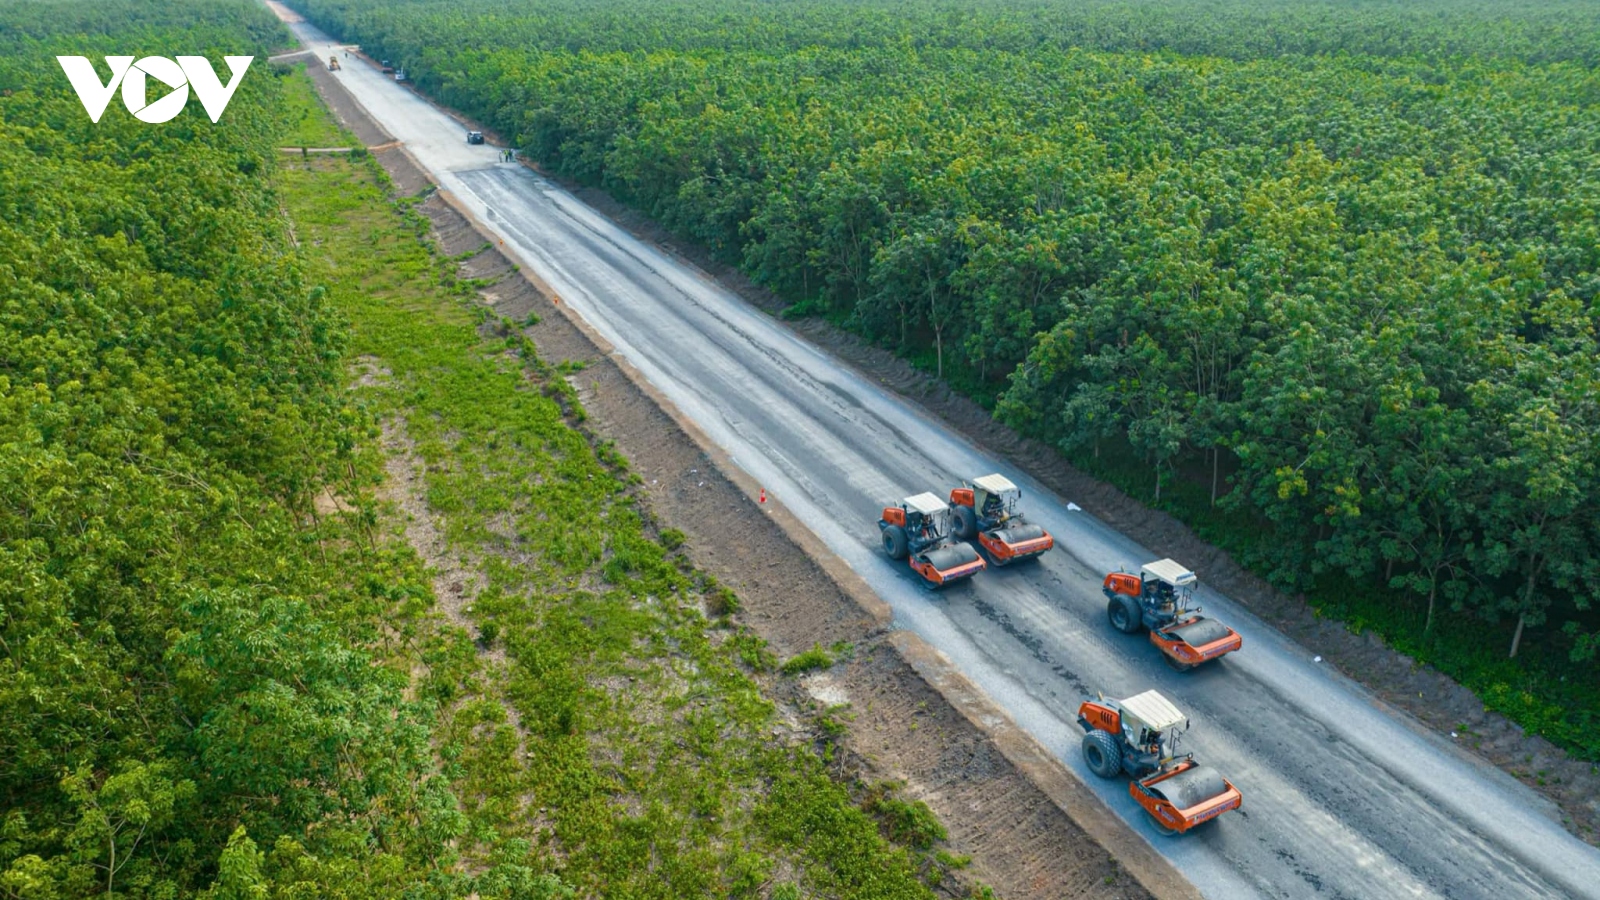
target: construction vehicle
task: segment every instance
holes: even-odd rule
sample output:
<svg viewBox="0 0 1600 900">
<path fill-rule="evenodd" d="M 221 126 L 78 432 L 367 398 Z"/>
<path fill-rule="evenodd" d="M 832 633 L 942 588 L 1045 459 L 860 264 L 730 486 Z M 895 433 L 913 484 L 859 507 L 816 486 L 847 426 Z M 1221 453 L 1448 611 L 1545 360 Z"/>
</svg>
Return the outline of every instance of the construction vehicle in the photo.
<svg viewBox="0 0 1600 900">
<path fill-rule="evenodd" d="M 484 137 L 481 131 L 468 131 L 466 139 L 467 143 L 471 145 L 480 145 L 485 143 Z"/>
<path fill-rule="evenodd" d="M 958 538 L 966 540 L 975 538 L 996 566 L 1004 566 L 1019 560 L 1034 558 L 1053 547 L 1053 537 L 1040 526 L 1026 523 L 1018 507 L 1022 491 L 1012 482 L 998 473 L 975 478 L 970 483 L 950 491 L 950 501 L 953 511 L 953 531 Z"/>
<path fill-rule="evenodd" d="M 1086 733 L 1081 745 L 1086 764 L 1098 776 L 1111 779 L 1125 773 L 1132 778 L 1128 793 L 1150 818 L 1155 828 L 1165 835 L 1183 833 L 1242 805 L 1242 794 L 1221 774 L 1194 761 L 1193 754 L 1179 754 L 1179 736 L 1189 728 L 1189 719 L 1161 694 L 1153 690 L 1122 700 L 1085 701 L 1080 707 L 1077 720 Z"/>
<path fill-rule="evenodd" d="M 984 561 L 969 544 L 949 540 L 949 506 L 935 494 L 927 492 L 904 499 L 900 505 L 884 508 L 879 524 L 883 547 L 892 559 L 907 559 L 912 570 L 916 572 L 932 587 L 941 587 L 972 576 L 986 568 Z"/>
<path fill-rule="evenodd" d="M 331 71 L 341 71 L 341 66 L 337 56 L 330 56 L 328 59 L 328 69 Z"/>
<path fill-rule="evenodd" d="M 1143 565 L 1140 576 L 1119 572 L 1108 574 L 1103 583 L 1103 591 L 1108 600 L 1108 617 L 1113 627 L 1125 634 L 1147 629 L 1150 641 L 1158 647 L 1169 665 L 1179 671 L 1185 671 L 1239 649 L 1243 640 L 1237 632 L 1215 620 L 1200 616 L 1200 606 L 1190 606 L 1198 576 L 1170 558 Z"/>
</svg>

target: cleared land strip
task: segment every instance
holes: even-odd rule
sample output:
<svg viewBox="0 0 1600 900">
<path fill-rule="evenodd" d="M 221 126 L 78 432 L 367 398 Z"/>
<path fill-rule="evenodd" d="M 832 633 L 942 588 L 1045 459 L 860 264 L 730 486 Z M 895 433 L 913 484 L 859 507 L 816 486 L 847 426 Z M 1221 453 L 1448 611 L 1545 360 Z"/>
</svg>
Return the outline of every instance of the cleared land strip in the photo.
<svg viewBox="0 0 1600 900">
<path fill-rule="evenodd" d="M 530 274 L 488 291 L 496 312 L 515 322 L 533 311 L 541 320 L 525 331 L 546 359 L 581 361 L 583 369 L 570 377 L 598 433 L 613 440 L 646 478 L 647 492 L 663 523 L 687 533 L 692 557 L 742 597 L 745 620 L 785 656 L 838 641 L 867 642 L 869 665 L 853 662 L 839 680 L 854 712 L 848 745 L 881 775 L 904 781 L 942 817 L 958 844 L 969 839 L 987 880 L 1009 897 L 1093 896 L 1096 884 L 1113 889 L 1118 866 L 1158 897 L 1198 897 L 1186 880 L 1069 775 L 1043 747 L 1015 726 L 936 651 L 912 633 L 898 632 L 883 642 L 884 604 L 775 500 L 757 504 L 758 486 L 622 360 Z M 442 191 L 422 207 L 441 235 L 469 225 L 459 209 Z M 466 272 L 492 271 L 505 257 L 489 249 Z M 909 667 L 900 649 L 913 653 L 922 666 Z M 473 227 L 471 241 L 486 236 Z"/>
<path fill-rule="evenodd" d="M 371 161 L 322 157 L 292 161 L 280 170 L 285 202 L 298 222 L 309 272 L 351 324 L 353 405 L 382 426 L 364 430 L 363 456 L 382 450 L 388 462 L 380 493 L 401 516 L 383 531 L 411 544 L 431 569 L 432 590 L 364 571 L 369 588 L 414 610 L 437 609 L 453 627 L 447 646 L 410 653 L 411 692 L 439 706 L 433 736 L 467 820 L 455 843 L 462 867 L 484 897 L 571 895 L 512 889 L 487 875 L 507 864 L 558 877 L 584 896 L 705 897 L 815 894 L 933 900 L 935 884 L 960 897 L 982 890 L 962 852 L 908 788 L 861 776 L 831 732 L 815 727 L 795 678 L 774 671 L 777 660 L 765 643 L 712 608 L 736 602 L 685 556 L 683 538 L 659 527 L 641 500 L 637 471 L 608 444 L 575 428 L 584 415 L 560 369 L 546 365 L 513 326 L 476 303 L 448 260 L 420 239 L 428 232 L 411 199 L 392 197 Z M 413 647 L 424 636 L 410 619 L 390 619 L 398 646 Z M 1106 897 L 1148 896 L 1131 883 Z"/>
<path fill-rule="evenodd" d="M 1047 491 L 1034 490 L 1031 504 L 1069 550 L 1031 570 L 993 576 L 933 603 L 901 592 L 904 582 L 859 535 L 870 533 L 874 500 L 995 465 L 869 388 L 834 361 L 798 348 L 709 282 L 633 241 L 541 179 L 489 162 L 493 149 L 465 147 L 455 122 L 364 66 L 341 75 L 462 199 L 547 278 L 670 397 L 786 501 L 893 604 L 900 622 L 936 643 L 1057 757 L 1075 764 L 1069 700 L 1098 686 L 1114 691 L 1158 686 L 1198 719 L 1194 750 L 1229 771 L 1250 773 L 1248 812 L 1204 841 L 1160 842 L 1160 850 L 1223 896 L 1271 895 L 1314 896 L 1316 882 L 1381 896 L 1399 883 L 1428 896 L 1583 895 L 1572 874 L 1589 866 L 1536 815 L 1533 798 L 1416 736 L 1230 602 L 1208 592 L 1207 603 L 1244 627 L 1252 652 L 1204 677 L 1174 678 L 1155 659 L 1130 655 L 1105 635 L 1103 600 L 1095 607 L 1099 574 L 1146 552 L 1097 522 L 1060 511 Z M 1116 786 L 1091 780 L 1091 789 L 1116 805 Z M 683 354 L 695 334 L 704 339 L 706 353 Z M 847 447 L 868 447 L 859 461 Z"/>
<path fill-rule="evenodd" d="M 785 512 L 765 512 L 740 485 L 744 472 L 719 461 L 709 441 L 697 442 L 648 386 L 593 338 L 575 317 L 526 277 L 511 276 L 486 289 L 496 314 L 516 322 L 535 312 L 540 321 L 526 330 L 544 359 L 583 362 L 572 379 L 597 434 L 614 440 L 644 478 L 649 499 L 663 525 L 685 532 L 696 563 L 736 590 L 746 609 L 742 617 L 784 655 L 841 640 L 857 643 L 855 658 L 830 675 L 853 710 L 845 746 L 869 771 L 906 782 L 908 793 L 928 803 L 948 826 L 954 846 L 970 848 L 979 877 L 1008 897 L 1143 896 L 1134 879 L 1156 897 L 1194 897 L 1192 887 L 1022 732 L 1006 725 L 997 710 L 985 708 L 976 723 L 965 714 L 977 692 L 962 691 L 962 712 L 911 668 L 894 645 L 881 639 L 870 593 L 846 588 L 814 561 L 797 542 L 810 541 L 812 553 L 825 554 L 806 530 L 781 527 Z M 447 254 L 464 252 L 486 241 L 459 212 L 436 196 L 422 206 Z M 313 77 L 345 125 L 357 134 L 384 134 L 327 73 L 313 70 Z M 1014 757 L 1025 759 L 1032 769 L 1055 767 L 1054 788 L 1078 793 L 1074 820 L 1027 776 Z M 376 155 L 404 192 L 415 193 L 428 180 L 402 150 Z M 463 274 L 474 279 L 504 276 L 512 266 L 492 249 L 463 263 Z M 981 723 L 1007 730 L 1009 737 L 998 745 L 979 729 Z M 925 666 L 943 664 L 924 644 L 919 657 Z M 954 689 L 959 680 L 944 679 L 941 688 Z"/>
</svg>

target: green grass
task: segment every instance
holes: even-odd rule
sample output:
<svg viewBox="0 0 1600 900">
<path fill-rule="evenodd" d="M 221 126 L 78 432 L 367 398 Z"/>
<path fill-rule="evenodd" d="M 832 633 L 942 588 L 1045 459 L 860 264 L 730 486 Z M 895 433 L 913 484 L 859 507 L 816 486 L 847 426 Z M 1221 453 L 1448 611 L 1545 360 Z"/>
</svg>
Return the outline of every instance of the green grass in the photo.
<svg viewBox="0 0 1600 900">
<path fill-rule="evenodd" d="M 472 602 L 478 650 L 465 634 L 435 649 L 418 691 L 441 706 L 438 742 L 471 824 L 460 849 L 469 862 L 513 861 L 532 873 L 554 873 L 584 894 L 642 898 L 757 897 L 791 882 L 801 896 L 927 898 L 947 868 L 931 852 L 938 822 L 905 830 L 908 807 L 858 785 L 837 783 L 814 747 L 773 738 L 779 722 L 758 678 L 773 662 L 757 636 L 702 616 L 701 607 L 737 609 L 736 597 L 683 560 L 681 534 L 653 531 L 635 495 L 625 460 L 578 430 L 582 409 L 557 371 L 540 360 L 514 326 L 489 316 L 424 238 L 427 222 L 390 196 L 373 162 L 333 160 L 292 161 L 282 174 L 283 195 L 316 278 L 352 324 L 351 353 L 388 374 L 356 392 L 360 406 L 404 433 L 425 473 L 421 489 L 455 552 L 482 576 L 484 588 Z M 913 850 L 889 836 L 910 833 Z M 486 653 L 503 647 L 503 665 Z"/>
<path fill-rule="evenodd" d="M 284 134 L 280 141 L 280 147 L 362 147 L 356 138 L 337 124 L 328 114 L 317 93 L 313 82 L 306 69 L 307 63 L 297 63 L 280 75 L 285 116 Z"/>
<path fill-rule="evenodd" d="M 826 669 L 832 666 L 834 661 L 831 655 L 819 645 L 814 645 L 811 649 L 803 652 L 785 661 L 781 668 L 783 674 L 793 675 L 818 670 Z"/>
</svg>

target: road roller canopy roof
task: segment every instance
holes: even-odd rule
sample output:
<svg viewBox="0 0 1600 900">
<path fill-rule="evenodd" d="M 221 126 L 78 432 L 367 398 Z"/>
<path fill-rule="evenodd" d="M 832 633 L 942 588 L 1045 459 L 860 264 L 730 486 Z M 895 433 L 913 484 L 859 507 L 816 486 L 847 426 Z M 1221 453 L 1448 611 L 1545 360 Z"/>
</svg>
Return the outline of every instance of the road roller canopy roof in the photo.
<svg viewBox="0 0 1600 900">
<path fill-rule="evenodd" d="M 1143 566 L 1144 574 L 1177 587 L 1185 587 L 1193 584 L 1199 579 L 1196 574 L 1170 558 L 1149 563 Z"/>
<path fill-rule="evenodd" d="M 903 502 L 907 509 L 927 515 L 936 514 L 945 511 L 948 507 L 947 503 L 936 495 L 929 491 L 906 498 Z"/>
<path fill-rule="evenodd" d="M 1164 731 L 1187 721 L 1186 716 L 1174 705 L 1155 690 L 1150 690 L 1121 701 L 1123 714 L 1139 721 L 1148 729 L 1156 731 Z"/>
<path fill-rule="evenodd" d="M 991 474 L 973 479 L 974 486 L 990 493 L 997 495 L 1019 490 L 1015 484 L 1000 474 Z"/>
</svg>

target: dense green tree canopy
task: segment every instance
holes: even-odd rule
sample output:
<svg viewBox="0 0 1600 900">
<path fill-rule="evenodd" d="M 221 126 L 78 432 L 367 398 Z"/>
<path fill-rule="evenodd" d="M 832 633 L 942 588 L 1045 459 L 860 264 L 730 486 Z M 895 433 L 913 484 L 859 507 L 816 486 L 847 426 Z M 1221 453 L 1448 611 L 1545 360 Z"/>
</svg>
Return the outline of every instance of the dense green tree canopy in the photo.
<svg viewBox="0 0 1600 900">
<path fill-rule="evenodd" d="M 1176 477 L 1209 483 L 1213 501 L 1265 530 L 1248 561 L 1290 587 L 1330 574 L 1409 595 L 1428 633 L 1442 614 L 1470 615 L 1503 636 L 1499 653 L 1516 655 L 1530 628 L 1546 650 L 1591 659 L 1600 576 L 1600 408 L 1595 330 L 1600 279 L 1600 5 L 1483 2 L 1079 3 L 983 0 L 928 2 L 567 2 L 296 0 L 314 21 L 405 65 L 418 86 L 509 135 L 554 172 L 613 191 L 795 302 L 901 350 L 970 389 L 1004 420 L 1073 452 L 1127 453 L 1144 465 L 1155 496 Z"/>
<path fill-rule="evenodd" d="M 221 874 L 218 896 L 267 896 L 249 868 L 256 842 L 272 850 L 276 869 L 348 896 L 392 896 L 446 850 L 460 822 L 429 745 L 427 712 L 404 696 L 405 679 L 353 648 L 335 611 L 358 590 L 311 561 L 321 551 L 304 526 L 315 494 L 347 467 L 352 433 L 342 392 L 341 328 L 318 292 L 302 283 L 290 236 L 266 175 L 274 166 L 278 89 L 265 65 L 251 69 L 218 125 L 192 106 L 170 124 L 145 126 L 115 105 L 93 125 L 53 59 L 53 54 L 189 54 L 262 56 L 288 39 L 266 10 L 245 2 L 188 0 L 178 3 L 24 3 L 0 5 L 0 347 L 0 897 L 195 896 Z"/>
</svg>

